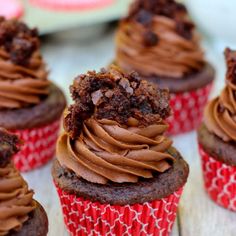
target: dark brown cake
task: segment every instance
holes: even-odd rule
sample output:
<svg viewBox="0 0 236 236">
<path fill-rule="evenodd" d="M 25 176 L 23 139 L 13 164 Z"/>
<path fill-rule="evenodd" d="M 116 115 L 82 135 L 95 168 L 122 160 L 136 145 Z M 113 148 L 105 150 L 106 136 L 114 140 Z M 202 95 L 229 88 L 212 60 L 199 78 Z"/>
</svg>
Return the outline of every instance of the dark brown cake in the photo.
<svg viewBox="0 0 236 236">
<path fill-rule="evenodd" d="M 51 83 L 50 88 L 50 95 L 46 98 L 39 104 L 35 105 L 35 106 L 11 110 L 13 109 L 8 109 L 0 110 L 0 126 L 10 130 L 21 129 L 28 129 L 43 126 L 49 124 L 54 121 L 60 118 L 66 105 L 65 97 L 61 90 L 55 85 Z"/>
<path fill-rule="evenodd" d="M 208 130 L 204 124 L 202 124 L 198 131 L 198 139 L 199 143 L 206 152 L 217 160 L 225 163 L 231 166 L 236 166 L 236 160 L 235 156 L 236 150 L 235 142 L 225 142 L 220 138 L 213 133 Z"/>
<path fill-rule="evenodd" d="M 48 220 L 47 215 L 44 209 L 39 203 L 35 201 L 36 205 L 36 209 L 29 215 L 29 219 L 25 222 L 22 228 L 19 232 L 12 232 L 8 235 L 11 236 L 44 236 L 48 235 Z"/>
<path fill-rule="evenodd" d="M 153 200 L 160 199 L 169 195 L 176 191 L 186 183 L 189 172 L 189 169 L 187 164 L 177 150 L 172 147 L 169 151 L 170 154 L 175 157 L 176 162 L 174 164 L 171 169 L 170 169 L 164 173 L 155 175 L 153 179 L 142 179 L 137 183 L 132 184 L 128 183 L 119 184 L 114 183 L 110 183 L 106 185 L 94 184 L 82 179 L 77 177 L 76 174 L 61 166 L 57 160 L 54 161 L 52 172 L 53 178 L 56 184 L 65 191 L 71 194 L 74 194 L 78 196 L 95 202 L 96 201 L 103 203 L 108 203 L 114 205 L 122 205 L 148 202 Z"/>
<path fill-rule="evenodd" d="M 180 93 L 188 91 L 193 91 L 200 88 L 204 87 L 208 84 L 209 84 L 214 81 L 215 72 L 214 68 L 208 63 L 206 65 L 201 71 L 193 73 L 177 80 L 175 78 L 167 77 L 156 76 L 146 77 L 144 76 L 143 78 L 153 83 L 159 84 L 158 85 L 162 88 L 167 88 L 169 89 L 171 93 Z"/>
</svg>

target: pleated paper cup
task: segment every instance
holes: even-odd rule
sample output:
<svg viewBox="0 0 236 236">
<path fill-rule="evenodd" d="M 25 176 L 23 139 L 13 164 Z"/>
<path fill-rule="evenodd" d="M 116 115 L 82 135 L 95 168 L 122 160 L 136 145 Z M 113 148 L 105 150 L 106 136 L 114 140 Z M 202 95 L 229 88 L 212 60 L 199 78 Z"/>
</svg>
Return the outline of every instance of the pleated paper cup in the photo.
<svg viewBox="0 0 236 236">
<path fill-rule="evenodd" d="M 172 229 L 176 216 L 177 209 L 183 188 L 179 189 L 178 191 L 167 197 L 160 200 L 156 200 L 151 202 L 146 202 L 142 204 L 126 205 L 123 206 L 106 204 L 102 204 L 98 202 L 92 202 L 72 194 L 69 194 L 56 186 L 60 200 L 66 226 L 71 235 L 76 236 L 99 235 L 112 235 L 121 236 L 125 235 L 129 236 L 138 235 L 157 235 L 168 236 Z"/>
<path fill-rule="evenodd" d="M 212 83 L 204 87 L 199 89 L 188 92 L 181 93 L 171 94 L 170 104 L 173 113 L 171 117 L 167 120 L 170 126 L 168 132 L 169 135 L 175 135 L 184 133 L 189 132 L 198 128 L 202 120 L 204 109 L 208 101 L 209 95 L 212 87 Z"/>
<path fill-rule="evenodd" d="M 23 140 L 23 145 L 20 151 L 13 158 L 16 168 L 23 172 L 32 170 L 36 168 L 40 167 L 44 165 L 53 158 L 55 154 L 56 142 L 58 137 L 60 126 L 60 119 L 45 126 L 30 129 L 18 130 L 12 130 L 11 132 L 19 136 L 20 139 Z"/>
<path fill-rule="evenodd" d="M 228 165 L 224 163 L 219 161 L 212 157 L 199 145 L 199 150 L 201 157 L 205 188 L 207 192 L 211 199 L 219 205 L 232 211 L 236 211 L 236 167 Z"/>
</svg>

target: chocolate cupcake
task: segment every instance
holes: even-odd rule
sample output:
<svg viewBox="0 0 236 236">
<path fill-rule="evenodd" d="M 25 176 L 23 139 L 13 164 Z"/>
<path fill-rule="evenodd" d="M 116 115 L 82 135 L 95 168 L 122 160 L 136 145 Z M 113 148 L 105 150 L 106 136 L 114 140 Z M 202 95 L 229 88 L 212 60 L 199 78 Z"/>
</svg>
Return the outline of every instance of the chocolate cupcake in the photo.
<svg viewBox="0 0 236 236">
<path fill-rule="evenodd" d="M 225 55 L 227 66 L 226 85 L 220 95 L 211 101 L 210 101 L 205 110 L 204 117 L 204 121 L 198 131 L 199 148 L 202 159 L 205 187 L 210 197 L 217 203 L 222 206 L 231 210 L 236 211 L 236 199 L 235 201 L 236 187 L 235 179 L 236 173 L 236 117 L 236 99 L 235 95 L 236 89 L 236 52 L 226 48 Z"/>
<path fill-rule="evenodd" d="M 54 156 L 56 141 L 59 129 L 61 116 L 66 104 L 65 98 L 61 90 L 54 84 L 48 80 L 48 71 L 39 50 L 40 44 L 37 29 L 30 29 L 23 23 L 13 20 L 6 20 L 0 17 L 0 127 L 4 127 L 10 131 L 18 134 L 24 141 L 24 145 L 22 149 L 14 158 L 15 164 L 18 169 L 25 171 L 38 167 L 44 164 Z"/>
<path fill-rule="evenodd" d="M 136 73 L 126 74 L 113 66 L 109 71 L 103 70 L 97 73 L 93 71 L 77 77 L 71 87 L 71 92 L 74 102 L 65 113 L 64 124 L 65 131 L 60 137 L 57 144 L 57 158 L 54 162 L 52 172 L 53 177 L 61 202 L 66 225 L 72 235 L 89 235 L 96 231 L 99 235 L 105 235 L 109 233 L 116 235 L 138 235 L 142 232 L 146 235 L 167 235 L 171 230 L 176 215 L 177 207 L 183 187 L 187 180 L 189 170 L 187 164 L 183 159 L 181 155 L 172 145 L 172 141 L 164 135 L 169 126 L 164 120 L 170 115 L 169 96 L 168 90 L 158 88 L 139 78 Z"/>
<path fill-rule="evenodd" d="M 169 119 L 170 128 L 169 133 L 176 134 L 186 132 L 196 128 L 200 124 L 204 107 L 207 101 L 214 77 L 214 70 L 210 64 L 205 60 L 203 51 L 199 42 L 199 36 L 196 31 L 193 22 L 189 19 L 187 11 L 184 5 L 173 0 L 136 0 L 131 6 L 128 16 L 121 21 L 116 34 L 116 51 L 115 64 L 127 71 L 137 71 L 142 78 L 157 84 L 162 88 L 169 88 L 171 95 L 170 103 L 173 110 L 173 114 Z"/>
<path fill-rule="evenodd" d="M 48 221 L 47 216 L 42 206 L 37 202 L 33 198 L 34 192 L 28 188 L 27 184 L 19 172 L 15 167 L 12 161 L 12 156 L 18 152 L 19 148 L 20 142 L 17 136 L 8 133 L 4 130 L 0 128 L 0 204 L 0 235 L 3 236 L 7 235 L 16 236 L 46 236 L 48 231 Z"/>
</svg>

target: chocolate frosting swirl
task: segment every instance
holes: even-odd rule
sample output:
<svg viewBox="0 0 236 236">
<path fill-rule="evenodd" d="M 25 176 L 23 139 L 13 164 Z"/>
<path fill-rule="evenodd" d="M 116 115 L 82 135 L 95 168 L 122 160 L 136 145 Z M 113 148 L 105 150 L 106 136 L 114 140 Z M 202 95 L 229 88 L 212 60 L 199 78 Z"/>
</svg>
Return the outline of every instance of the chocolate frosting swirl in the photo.
<svg viewBox="0 0 236 236">
<path fill-rule="evenodd" d="M 205 110 L 204 121 L 209 131 L 213 132 L 216 135 L 221 138 L 226 142 L 232 141 L 236 141 L 236 75 L 236 51 L 233 51 L 227 48 L 225 51 L 225 55 L 228 69 L 226 79 L 226 85 L 220 95 L 211 101 L 210 101 Z"/>
<path fill-rule="evenodd" d="M 189 34 L 192 36 L 185 37 L 185 34 L 180 34 L 178 28 L 182 27 L 179 23 L 179 19 L 168 17 L 164 15 L 154 14 L 145 10 L 139 9 L 138 17 L 128 17 L 121 22 L 117 32 L 116 39 L 117 50 L 116 51 L 116 64 L 127 71 L 132 71 L 134 70 L 138 72 L 143 76 L 154 76 L 169 77 L 178 79 L 195 71 L 199 71 L 205 65 L 204 54 L 199 44 L 199 37 L 194 29 L 189 29 Z M 181 14 L 180 18 L 185 20 L 187 14 Z"/>
<path fill-rule="evenodd" d="M 48 88 L 50 83 L 47 79 L 48 73 L 44 62 L 39 51 L 39 40 L 36 29 L 30 29 L 23 23 L 13 20 L 6 20 L 0 17 L 0 90 L 0 109 L 15 109 L 29 106 L 37 104 L 48 95 L 49 91 Z"/>
<path fill-rule="evenodd" d="M 40 103 L 42 97 L 47 96 L 49 92 L 48 88 L 50 83 L 47 79 L 48 72 L 46 70 L 40 54 L 39 52 L 35 52 L 30 61 L 27 67 L 13 64 L 9 59 L 9 54 L 2 49 L 0 49 L 0 108 L 19 108 Z"/>
<path fill-rule="evenodd" d="M 11 157 L 18 152 L 19 146 L 21 143 L 17 136 L 9 133 L 5 130 L 0 128 L 0 236 L 7 235 L 13 233 L 20 230 L 24 222 L 28 220 L 29 216 L 28 214 L 36 208 L 35 203 L 33 200 L 33 191 L 29 190 L 27 184 L 22 177 L 11 161 Z"/>
<path fill-rule="evenodd" d="M 28 220 L 29 216 L 27 215 L 34 210 L 36 206 L 33 200 L 33 191 L 29 190 L 27 184 L 21 176 L 20 174 L 15 168 L 11 162 L 5 167 L 0 169 L 0 236 L 8 235 L 11 231 L 19 231 L 24 223 Z"/>
<path fill-rule="evenodd" d="M 109 181 L 120 183 L 127 182 L 137 182 L 139 177 L 148 178 L 152 178 L 155 171 L 161 173 L 170 168 L 174 158 L 166 152 L 170 148 L 172 141 L 163 135 L 169 126 L 164 122 L 143 127 L 136 126 L 134 121 L 130 126 L 122 126 L 115 121 L 105 119 L 99 120 L 90 118 L 84 122 L 81 134 L 76 140 L 72 140 L 68 133 L 63 133 L 58 142 L 57 149 L 57 157 L 61 165 L 66 167 L 76 173 L 80 177 L 90 182 L 102 184 L 105 184 Z"/>
</svg>

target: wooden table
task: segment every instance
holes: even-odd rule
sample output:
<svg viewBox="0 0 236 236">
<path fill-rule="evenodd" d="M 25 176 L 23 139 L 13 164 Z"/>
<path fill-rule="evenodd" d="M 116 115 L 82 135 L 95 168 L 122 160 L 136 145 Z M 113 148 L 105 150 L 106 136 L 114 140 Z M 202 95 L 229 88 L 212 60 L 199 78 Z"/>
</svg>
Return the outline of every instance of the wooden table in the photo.
<svg viewBox="0 0 236 236">
<path fill-rule="evenodd" d="M 196 132 L 185 134 L 174 138 L 174 144 L 181 152 L 190 165 L 191 169 L 190 176 L 182 197 L 175 226 L 171 236 L 236 236 L 236 213 L 231 212 L 216 205 L 210 200 L 204 191 L 199 157 L 196 140 Z M 43 44 L 43 52 L 49 65 L 51 72 L 51 78 L 55 81 L 63 88 L 69 99 L 68 87 L 72 82 L 73 78 L 80 73 L 83 73 L 90 69 L 98 69 L 105 66 L 110 63 L 114 55 L 113 32 L 108 33 L 103 36 L 81 41 L 74 38 L 68 32 L 63 34 L 64 39 L 57 38 L 55 37 Z M 62 214 L 57 195 L 52 183 L 52 179 L 50 174 L 51 164 L 45 167 L 30 173 L 24 174 L 29 183 L 29 186 L 35 190 L 35 196 L 45 207 L 49 217 L 50 225 L 49 236 L 61 236 L 68 235 L 64 227 Z M 214 53 L 209 47 L 207 50 L 209 59 L 215 64 L 218 71 L 217 82 L 214 90 L 214 94 L 218 94 L 223 85 L 225 68 L 222 54 Z"/>
</svg>

